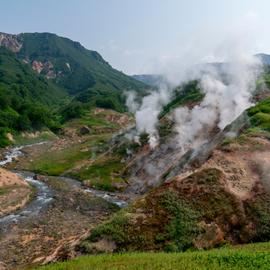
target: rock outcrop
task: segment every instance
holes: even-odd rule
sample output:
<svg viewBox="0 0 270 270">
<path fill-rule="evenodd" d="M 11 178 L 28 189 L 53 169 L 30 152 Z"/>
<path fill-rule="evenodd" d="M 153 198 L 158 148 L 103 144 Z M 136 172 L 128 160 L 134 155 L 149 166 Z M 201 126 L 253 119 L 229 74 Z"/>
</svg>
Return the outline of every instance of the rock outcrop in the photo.
<svg viewBox="0 0 270 270">
<path fill-rule="evenodd" d="M 4 46 L 13 52 L 17 53 L 18 52 L 19 52 L 22 46 L 22 42 L 19 39 L 17 35 L 8 34 L 4 33 L 0 33 L 0 46 Z"/>
</svg>

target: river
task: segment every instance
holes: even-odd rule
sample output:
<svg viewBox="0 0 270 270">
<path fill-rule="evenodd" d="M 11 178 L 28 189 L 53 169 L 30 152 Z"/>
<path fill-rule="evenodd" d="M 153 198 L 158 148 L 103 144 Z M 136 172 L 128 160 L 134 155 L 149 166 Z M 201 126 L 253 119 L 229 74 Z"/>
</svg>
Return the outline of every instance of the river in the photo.
<svg viewBox="0 0 270 270">
<path fill-rule="evenodd" d="M 34 173 L 26 172 L 15 172 L 20 176 L 28 183 L 36 189 L 35 199 L 33 200 L 21 209 L 13 213 L 4 216 L 0 218 L 0 229 L 5 230 L 9 225 L 13 223 L 17 223 L 21 219 L 23 219 L 31 216 L 36 215 L 49 203 L 53 200 L 53 193 L 51 189 L 47 185 L 40 181 L 34 179 Z M 24 154 L 21 150 L 26 146 L 21 146 L 12 148 L 5 153 L 4 159 L 0 161 L 0 166 L 4 166 L 9 163 L 10 163 L 15 159 Z M 33 146 L 38 144 L 36 144 L 31 145 L 27 145 L 27 148 Z M 44 142 L 38 143 L 39 144 L 45 143 Z"/>
</svg>

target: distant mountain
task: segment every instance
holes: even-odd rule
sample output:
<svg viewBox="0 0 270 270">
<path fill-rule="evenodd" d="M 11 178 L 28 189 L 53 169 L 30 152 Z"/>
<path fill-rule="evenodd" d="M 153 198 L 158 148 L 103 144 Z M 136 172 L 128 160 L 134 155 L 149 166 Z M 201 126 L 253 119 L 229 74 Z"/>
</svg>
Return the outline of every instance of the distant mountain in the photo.
<svg viewBox="0 0 270 270">
<path fill-rule="evenodd" d="M 129 90 L 141 91 L 146 85 L 119 71 L 111 67 L 109 63 L 105 61 L 99 53 L 95 51 L 88 50 L 82 46 L 79 42 L 75 42 L 67 38 L 62 37 L 49 33 L 24 33 L 15 35 L 0 33 L 0 45 L 5 46 L 15 53 L 18 58 L 32 66 L 32 69 L 66 90 L 70 95 L 74 96 L 80 101 L 85 103 L 89 102 L 94 106 L 103 106 L 118 110 L 123 110 L 124 102 L 123 92 Z"/>
<path fill-rule="evenodd" d="M 159 86 L 160 84 L 165 82 L 165 78 L 161 75 L 155 74 L 143 74 L 139 75 L 133 75 L 132 77 L 138 81 L 142 82 L 150 86 Z"/>
<path fill-rule="evenodd" d="M 264 65 L 268 65 L 269 67 L 270 63 L 270 55 L 262 53 L 254 55 L 259 58 L 262 62 Z"/>
</svg>

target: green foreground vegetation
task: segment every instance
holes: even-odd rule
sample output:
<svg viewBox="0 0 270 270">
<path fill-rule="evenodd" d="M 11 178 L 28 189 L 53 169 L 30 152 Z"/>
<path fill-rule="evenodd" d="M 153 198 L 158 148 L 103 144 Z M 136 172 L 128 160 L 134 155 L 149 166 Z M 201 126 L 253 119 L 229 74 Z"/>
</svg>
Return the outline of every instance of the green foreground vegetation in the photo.
<svg viewBox="0 0 270 270">
<path fill-rule="evenodd" d="M 270 261 L 270 242 L 266 243 L 251 244 L 233 247 L 226 247 L 209 251 L 202 251 L 178 253 L 132 253 L 108 255 L 86 256 L 78 257 L 77 259 L 65 262 L 48 265 L 43 267 L 35 268 L 41 270 L 73 270 L 77 269 L 84 270 L 142 270 L 150 269 L 161 270 L 177 270 L 183 269 L 187 270 L 212 269 L 269 269 Z"/>
</svg>

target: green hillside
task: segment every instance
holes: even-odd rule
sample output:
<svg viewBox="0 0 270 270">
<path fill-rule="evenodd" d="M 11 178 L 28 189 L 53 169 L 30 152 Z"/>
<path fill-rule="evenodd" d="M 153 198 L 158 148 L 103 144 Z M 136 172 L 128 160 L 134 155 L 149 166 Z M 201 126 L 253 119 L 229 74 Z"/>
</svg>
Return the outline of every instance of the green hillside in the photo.
<svg viewBox="0 0 270 270">
<path fill-rule="evenodd" d="M 63 89 L 54 85 L 54 84 L 43 78 L 43 76 L 39 76 L 26 64 L 17 59 L 14 54 L 3 47 L 0 47 L 0 79 L 1 87 L 6 89 L 11 95 L 15 94 L 27 100 L 36 101 L 48 105 L 58 105 L 68 96 Z"/>
<path fill-rule="evenodd" d="M 195 102 L 199 102 L 203 99 L 204 95 L 201 91 L 198 84 L 198 81 L 190 81 L 190 82 L 175 88 L 173 93 L 173 97 L 171 101 L 168 104 L 164 106 L 162 111 L 159 116 L 159 118 L 161 118 L 176 108 L 185 104 L 186 106 L 189 105 L 197 103 Z"/>
<path fill-rule="evenodd" d="M 48 33 L 25 33 L 19 35 L 18 38 L 22 44 L 22 47 L 18 53 L 18 57 L 26 60 L 30 62 L 37 61 L 44 64 L 41 74 L 49 76 L 59 85 L 65 88 L 69 94 L 76 96 L 78 100 L 84 103 L 90 102 L 90 104 L 119 110 L 123 110 L 124 102 L 123 91 L 128 90 L 132 90 L 139 91 L 146 87 L 144 84 L 111 67 L 102 57 L 98 52 L 85 49 L 79 42 L 75 42 L 67 38 L 60 37 L 54 34 Z"/>
<path fill-rule="evenodd" d="M 38 76 L 29 66 L 17 59 L 14 54 L 3 47 L 0 47 L 0 131 L 1 137 L 0 142 L 0 146 L 4 146 L 8 143 L 4 135 L 9 130 L 16 130 L 18 131 L 34 129 L 39 129 L 43 127 L 48 127 L 53 128 L 55 124 L 53 115 L 51 109 L 58 107 L 63 103 L 68 100 L 68 96 L 64 90 L 50 82 L 42 76 Z"/>
</svg>

